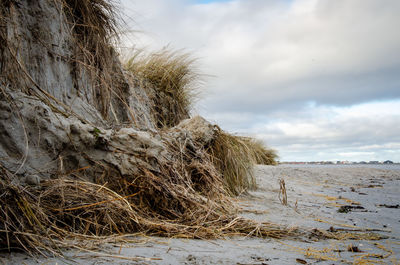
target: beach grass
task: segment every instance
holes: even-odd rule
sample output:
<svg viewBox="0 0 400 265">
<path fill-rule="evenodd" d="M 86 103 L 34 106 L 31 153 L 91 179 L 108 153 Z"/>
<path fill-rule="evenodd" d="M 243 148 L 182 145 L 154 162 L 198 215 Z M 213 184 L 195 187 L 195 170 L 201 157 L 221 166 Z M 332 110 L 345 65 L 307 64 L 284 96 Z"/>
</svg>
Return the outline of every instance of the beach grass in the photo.
<svg viewBox="0 0 400 265">
<path fill-rule="evenodd" d="M 166 128 L 175 126 L 184 119 L 189 118 L 189 114 L 194 101 L 196 98 L 201 75 L 198 72 L 194 64 L 195 61 L 190 54 L 178 51 L 173 51 L 165 48 L 159 51 L 148 53 L 141 51 L 136 51 L 132 57 L 125 62 L 125 68 L 132 73 L 135 77 L 139 79 L 141 86 L 147 90 L 153 104 L 153 113 L 156 123 L 159 128 Z"/>
<path fill-rule="evenodd" d="M 254 164 L 259 164 L 272 165 L 276 164 L 277 155 L 275 151 L 267 148 L 264 145 L 261 141 L 248 137 L 238 136 L 232 135 L 218 128 L 218 132 L 216 138 L 208 150 L 215 166 L 221 173 L 223 177 L 225 187 L 231 195 L 238 195 L 250 189 L 255 189 L 257 186 L 253 170 Z"/>
</svg>

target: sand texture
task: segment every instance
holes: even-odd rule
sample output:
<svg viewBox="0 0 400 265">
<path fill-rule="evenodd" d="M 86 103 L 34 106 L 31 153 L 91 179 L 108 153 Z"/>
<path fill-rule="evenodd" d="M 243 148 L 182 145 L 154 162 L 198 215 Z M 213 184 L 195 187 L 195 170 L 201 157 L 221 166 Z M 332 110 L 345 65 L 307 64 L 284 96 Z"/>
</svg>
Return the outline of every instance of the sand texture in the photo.
<svg viewBox="0 0 400 265">
<path fill-rule="evenodd" d="M 325 240 L 315 241 L 305 238 L 301 241 L 266 239 L 250 237 L 235 237 L 224 240 L 195 240 L 137 237 L 128 237 L 125 243 L 105 244 L 103 249 L 88 253 L 74 249 L 65 251 L 65 258 L 47 258 L 39 257 L 33 258 L 20 253 L 0 253 L 0 264 L 383 264 L 400 264 L 400 170 L 389 170 L 357 167 L 323 167 L 257 166 L 256 172 L 259 189 L 235 198 L 239 206 L 241 215 L 258 221 L 266 221 L 311 230 L 317 228 L 329 231 L 341 231 L 353 234 L 359 239 Z M 283 197 L 280 191 L 280 179 L 284 179 L 287 196 L 287 206 L 282 204 Z"/>
</svg>

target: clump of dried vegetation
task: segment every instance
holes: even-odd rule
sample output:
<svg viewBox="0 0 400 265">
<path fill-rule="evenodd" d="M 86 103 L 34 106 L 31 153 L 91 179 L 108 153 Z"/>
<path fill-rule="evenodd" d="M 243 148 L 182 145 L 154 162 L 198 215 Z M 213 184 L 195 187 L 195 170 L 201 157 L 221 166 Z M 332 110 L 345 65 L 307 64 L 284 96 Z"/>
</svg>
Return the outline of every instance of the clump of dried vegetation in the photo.
<svg viewBox="0 0 400 265">
<path fill-rule="evenodd" d="M 90 91 L 80 91 L 89 98 L 105 119 L 109 118 L 112 101 L 117 99 L 118 104 L 126 104 L 122 97 L 124 88 L 115 85 L 121 77 L 119 72 L 115 68 L 116 54 L 114 44 L 118 43 L 119 29 L 122 20 L 118 15 L 116 1 L 110 0 L 55 0 L 54 4 L 60 13 L 60 18 L 65 20 L 66 25 L 62 24 L 60 30 L 70 32 L 70 43 L 62 45 L 72 45 L 74 50 L 72 54 L 61 55 L 62 59 L 67 61 L 72 66 L 74 78 L 73 82 L 76 89 L 82 86 L 80 78 L 88 75 L 90 86 Z M 39 97 L 53 104 L 62 106 L 61 111 L 65 111 L 69 109 L 36 82 L 28 69 L 29 62 L 25 62 L 19 54 L 21 48 L 18 44 L 20 31 L 16 30 L 18 22 L 16 9 L 26 5 L 10 0 L 0 0 L 0 40 L 1 44 L 0 51 L 2 55 L 0 63 L 3 76 L 11 87 Z M 28 37 L 34 42 L 39 41 L 49 52 L 59 56 L 42 37 L 48 34 L 40 29 L 35 29 L 38 33 Z M 33 86 L 33 90 L 24 88 Z M 20 78 L 15 78 L 16 74 Z"/>
<path fill-rule="evenodd" d="M 111 42 L 118 40 L 118 24 L 119 18 L 116 12 L 116 5 L 114 1 L 110 0 L 58 0 L 61 4 L 63 12 L 72 31 L 75 43 L 77 49 L 72 63 L 77 64 L 77 69 L 83 66 L 91 73 L 91 77 L 95 84 L 94 89 L 92 92 L 98 106 L 97 107 L 105 118 L 109 112 L 110 103 L 112 96 L 118 96 L 119 93 L 113 93 L 115 88 L 112 83 L 113 77 L 113 67 L 116 54 Z"/>
<path fill-rule="evenodd" d="M 253 172 L 253 157 L 248 145 L 241 138 L 227 133 L 219 129 L 217 136 L 208 150 L 211 156 L 213 162 L 218 170 L 222 173 L 225 187 L 229 191 L 231 195 L 238 195 L 249 189 L 253 189 L 256 187 L 256 183 Z"/>
<path fill-rule="evenodd" d="M 254 177 L 253 170 L 254 164 L 274 165 L 276 162 L 277 155 L 275 151 L 264 146 L 262 142 L 249 137 L 245 137 L 232 135 L 218 128 L 217 136 L 208 149 L 207 149 L 216 168 L 222 173 L 225 187 L 231 195 L 238 195 L 250 189 L 256 188 L 256 181 Z"/>
<path fill-rule="evenodd" d="M 134 74 L 139 80 L 141 87 L 147 90 L 153 103 L 153 117 L 156 123 L 159 128 L 172 127 L 176 125 L 184 119 L 189 118 L 190 108 L 196 96 L 196 90 L 200 76 L 193 65 L 194 61 L 190 56 L 190 54 L 177 51 L 170 51 L 165 48 L 159 51 L 148 54 L 141 51 L 136 52 L 125 64 L 126 69 Z"/>
<path fill-rule="evenodd" d="M 247 145 L 254 163 L 256 164 L 265 165 L 276 165 L 277 163 L 278 156 L 276 151 L 265 146 L 262 140 L 257 139 L 249 137 L 240 137 L 243 142 Z"/>
<path fill-rule="evenodd" d="M 19 248 L 31 253 L 39 252 L 45 255 L 49 253 L 60 254 L 59 248 L 64 246 L 81 248 L 86 245 L 85 240 L 100 241 L 106 236 L 129 234 L 139 232 L 151 235 L 206 239 L 207 238 L 220 238 L 231 235 L 249 235 L 278 238 L 300 236 L 301 232 L 269 223 L 259 223 L 236 216 L 234 205 L 224 189 L 222 177 L 210 161 L 207 154 L 179 149 L 176 144 L 171 144 L 170 154 L 177 156 L 169 162 L 158 161 L 160 167 L 157 172 L 138 165 L 138 171 L 123 176 L 116 171 L 98 165 L 97 172 L 103 169 L 102 177 L 97 179 L 96 183 L 76 180 L 77 176 L 64 176 L 57 179 L 42 181 L 40 186 L 22 186 L 13 182 L 14 176 L 4 168 L 0 168 L 0 237 L 1 247 L 10 249 Z"/>
</svg>

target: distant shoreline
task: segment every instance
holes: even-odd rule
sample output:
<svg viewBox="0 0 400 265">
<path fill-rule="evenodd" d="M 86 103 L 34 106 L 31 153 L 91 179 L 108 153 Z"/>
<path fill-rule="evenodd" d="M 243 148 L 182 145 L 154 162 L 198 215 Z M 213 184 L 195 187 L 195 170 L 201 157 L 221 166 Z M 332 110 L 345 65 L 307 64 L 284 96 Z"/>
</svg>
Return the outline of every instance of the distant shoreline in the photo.
<svg viewBox="0 0 400 265">
<path fill-rule="evenodd" d="M 400 163 L 386 164 L 362 164 L 358 163 L 346 164 L 330 164 L 328 163 L 324 164 L 312 163 L 308 162 L 302 163 L 290 163 L 286 162 L 284 163 L 279 163 L 278 167 L 279 166 L 284 167 L 294 167 L 315 168 L 330 168 L 328 167 L 337 168 L 370 168 L 386 170 L 400 170 Z"/>
<path fill-rule="evenodd" d="M 309 162 L 301 161 L 288 161 L 283 162 L 280 162 L 280 164 L 305 164 L 324 165 L 376 165 L 374 164 L 380 165 L 385 164 L 383 165 L 388 165 L 395 164 L 400 165 L 400 163 L 396 162 L 391 162 L 391 161 L 387 163 L 385 162 L 374 161 L 372 162 L 358 162 L 340 161 L 336 162 L 328 161 L 313 161 Z"/>
</svg>

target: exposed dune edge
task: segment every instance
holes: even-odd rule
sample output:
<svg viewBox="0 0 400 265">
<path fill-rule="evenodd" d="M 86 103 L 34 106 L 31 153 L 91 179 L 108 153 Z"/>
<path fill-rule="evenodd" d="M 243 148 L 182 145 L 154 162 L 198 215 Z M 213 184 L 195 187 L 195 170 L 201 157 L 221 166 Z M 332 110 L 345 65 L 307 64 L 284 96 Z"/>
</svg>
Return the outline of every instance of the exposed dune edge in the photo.
<svg viewBox="0 0 400 265">
<path fill-rule="evenodd" d="M 190 61 L 174 60 L 178 55 L 156 58 L 154 62 L 162 65 L 159 70 L 141 75 L 136 68 L 124 67 L 119 61 L 112 44 L 118 31 L 118 21 L 112 1 L 100 0 L 55 0 L 19 1 L 1 0 L 0 11 L 0 170 L 0 243 L 2 249 L 20 249 L 30 253 L 61 254 L 59 248 L 69 246 L 88 249 L 90 245 L 103 240 L 102 236 L 112 236 L 138 232 L 155 235 L 195 238 L 216 238 L 231 234 L 248 234 L 257 229 L 259 236 L 277 237 L 298 236 L 299 232 L 268 223 L 261 224 L 237 216 L 236 208 L 229 195 L 236 195 L 254 187 L 253 163 L 263 160 L 273 164 L 276 154 L 265 148 L 250 150 L 257 144 L 246 139 L 230 135 L 200 117 L 190 117 L 186 91 L 192 83 Z M 146 64 L 140 71 L 153 69 Z"/>
</svg>

